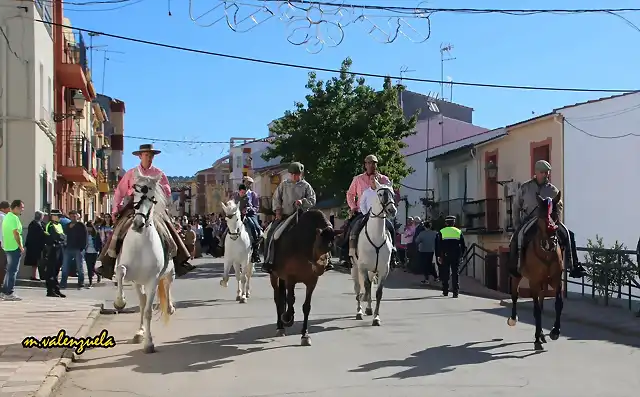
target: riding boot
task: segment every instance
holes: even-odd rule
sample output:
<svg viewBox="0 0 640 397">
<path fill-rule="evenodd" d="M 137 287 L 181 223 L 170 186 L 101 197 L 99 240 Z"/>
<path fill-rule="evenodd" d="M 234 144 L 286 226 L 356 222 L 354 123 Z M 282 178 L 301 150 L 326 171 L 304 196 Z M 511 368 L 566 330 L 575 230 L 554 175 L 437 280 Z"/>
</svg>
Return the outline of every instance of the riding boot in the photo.
<svg viewBox="0 0 640 397">
<path fill-rule="evenodd" d="M 394 269 L 396 268 L 398 264 L 397 257 L 397 252 L 394 248 L 391 253 L 390 262 L 390 269 Z"/>
<path fill-rule="evenodd" d="M 573 256 L 569 246 L 565 246 L 564 254 L 566 263 L 569 264 L 569 277 L 574 278 L 581 278 L 586 275 L 586 271 L 580 263 Z"/>
</svg>

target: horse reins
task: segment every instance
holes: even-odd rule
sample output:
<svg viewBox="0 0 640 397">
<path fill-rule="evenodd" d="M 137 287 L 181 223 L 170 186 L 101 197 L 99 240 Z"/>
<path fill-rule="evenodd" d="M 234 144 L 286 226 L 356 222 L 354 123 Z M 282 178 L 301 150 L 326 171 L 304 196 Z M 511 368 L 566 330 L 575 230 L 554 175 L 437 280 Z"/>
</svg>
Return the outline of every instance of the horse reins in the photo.
<svg viewBox="0 0 640 397">
<path fill-rule="evenodd" d="M 378 246 L 372 241 L 368 232 L 367 226 L 368 222 L 364 227 L 365 231 L 365 235 L 370 244 L 374 247 L 376 254 L 376 262 L 375 266 L 374 271 L 377 275 L 379 263 L 379 254 L 382 247 L 386 242 L 386 211 L 389 204 L 394 204 L 394 201 L 389 199 L 390 189 L 385 187 L 383 188 L 384 192 L 384 204 L 376 194 L 376 197 L 382 206 L 382 210 L 378 214 L 370 213 L 369 218 L 379 218 L 383 219 L 384 233 L 384 237 L 382 243 Z"/>
</svg>

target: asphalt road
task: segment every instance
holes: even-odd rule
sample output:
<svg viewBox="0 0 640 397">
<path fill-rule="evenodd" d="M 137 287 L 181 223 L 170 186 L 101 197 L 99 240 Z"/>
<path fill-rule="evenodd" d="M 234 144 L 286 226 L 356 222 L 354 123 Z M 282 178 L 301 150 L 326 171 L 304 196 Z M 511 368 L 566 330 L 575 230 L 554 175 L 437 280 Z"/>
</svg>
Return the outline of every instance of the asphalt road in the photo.
<svg viewBox="0 0 640 397">
<path fill-rule="evenodd" d="M 549 341 L 544 352 L 533 352 L 532 315 L 521 313 L 519 326 L 510 329 L 506 324 L 507 310 L 495 301 L 465 296 L 456 299 L 440 297 L 437 292 L 399 282 L 392 274 L 381 308 L 382 327 L 371 327 L 371 317 L 355 321 L 355 302 L 350 276 L 332 271 L 321 278 L 312 305 L 312 347 L 300 347 L 300 321 L 282 338 L 275 338 L 275 309 L 268 279 L 260 272 L 254 277 L 252 296 L 247 304 L 236 304 L 234 278 L 226 290 L 219 286 L 220 266 L 201 259 L 199 269 L 173 285 L 177 311 L 168 326 L 156 320 L 152 330 L 157 353 L 143 354 L 141 346 L 127 343 L 137 330 L 139 314 L 120 314 L 101 317 L 94 330 L 108 329 L 120 344 L 113 349 L 89 351 L 75 364 L 58 393 L 60 397 L 89 397 L 125 396 L 172 397 L 329 396 L 333 397 L 446 396 L 492 396 L 599 397 L 636 396 L 640 387 L 640 339 L 625 338 L 575 323 L 565 322 L 560 340 Z M 115 288 L 108 286 L 90 291 L 73 291 L 86 295 L 115 297 Z M 302 289 L 297 295 L 296 320 L 301 320 L 303 293 Z M 127 294 L 129 305 L 137 305 L 136 293 L 129 288 Z M 543 317 L 547 330 L 553 324 L 549 318 Z"/>
</svg>

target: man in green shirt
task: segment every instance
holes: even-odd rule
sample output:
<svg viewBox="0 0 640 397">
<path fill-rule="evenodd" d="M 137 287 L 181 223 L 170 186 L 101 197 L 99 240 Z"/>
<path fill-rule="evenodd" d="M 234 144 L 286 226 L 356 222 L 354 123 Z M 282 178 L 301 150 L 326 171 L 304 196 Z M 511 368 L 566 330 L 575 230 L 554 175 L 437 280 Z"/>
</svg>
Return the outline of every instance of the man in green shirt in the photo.
<svg viewBox="0 0 640 397">
<path fill-rule="evenodd" d="M 0 297 L 5 300 L 17 301 L 22 299 L 15 295 L 14 291 L 17 275 L 19 271 L 20 259 L 24 251 L 23 238 L 23 228 L 20 217 L 24 209 L 24 203 L 20 200 L 14 200 L 10 206 L 10 211 L 5 216 L 2 222 L 3 247 L 7 258 L 7 267 Z"/>
</svg>

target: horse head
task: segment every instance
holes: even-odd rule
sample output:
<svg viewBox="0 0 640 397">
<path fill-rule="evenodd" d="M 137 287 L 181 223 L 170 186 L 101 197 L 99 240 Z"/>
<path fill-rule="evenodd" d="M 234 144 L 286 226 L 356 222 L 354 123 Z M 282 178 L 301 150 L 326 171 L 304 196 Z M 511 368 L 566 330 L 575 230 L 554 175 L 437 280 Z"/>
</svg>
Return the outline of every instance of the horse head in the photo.
<svg viewBox="0 0 640 397">
<path fill-rule="evenodd" d="M 328 225 L 324 228 L 316 228 L 316 237 L 313 243 L 312 265 L 314 273 L 319 276 L 324 273 L 331 257 L 334 241 L 337 234 L 334 230 L 331 225 Z"/>
<path fill-rule="evenodd" d="M 541 247 L 543 250 L 550 251 L 557 249 L 558 243 L 558 237 L 557 232 L 559 218 L 557 206 L 561 199 L 561 192 L 558 192 L 555 198 L 543 198 L 538 195 L 537 198 L 538 203 L 537 212 L 537 220 L 539 233 L 541 234 Z"/>
<path fill-rule="evenodd" d="M 154 208 L 158 201 L 164 198 L 159 182 L 162 175 L 154 176 L 146 176 L 141 174 L 136 167 L 134 174 L 133 192 L 134 215 L 132 225 L 132 230 L 139 232 L 143 229 L 151 225 L 153 221 Z"/>
<path fill-rule="evenodd" d="M 371 212 L 371 216 L 376 217 L 386 217 L 387 215 L 390 217 L 395 217 L 397 213 L 397 208 L 395 205 L 395 194 L 393 190 L 390 186 L 384 184 L 380 184 L 377 180 L 375 182 L 377 199 L 372 204 Z"/>
<path fill-rule="evenodd" d="M 242 224 L 240 208 L 234 200 L 230 200 L 226 203 L 221 203 L 226 219 L 228 231 L 227 233 L 233 240 L 237 239 L 241 232 L 241 228 Z"/>
</svg>

